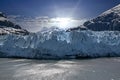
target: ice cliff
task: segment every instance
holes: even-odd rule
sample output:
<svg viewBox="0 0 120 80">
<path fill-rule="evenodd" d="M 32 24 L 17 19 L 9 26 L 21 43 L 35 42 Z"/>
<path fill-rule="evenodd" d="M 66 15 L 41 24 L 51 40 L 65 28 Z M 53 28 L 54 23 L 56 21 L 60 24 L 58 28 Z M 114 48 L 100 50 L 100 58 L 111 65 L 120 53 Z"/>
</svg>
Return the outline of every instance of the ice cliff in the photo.
<svg viewBox="0 0 120 80">
<path fill-rule="evenodd" d="M 83 58 L 90 57 L 101 57 L 120 56 L 120 31 L 119 33 L 120 27 L 120 14 L 119 16 L 120 9 L 120 5 L 117 6 L 105 12 L 98 17 L 92 20 L 85 22 L 83 26 L 85 27 L 81 28 L 76 28 L 67 30 L 67 31 L 55 28 L 50 29 L 38 32 L 39 33 L 30 33 L 26 30 L 23 29 L 19 26 L 17 26 L 13 23 L 7 20 L 7 19 L 1 12 L 0 15 L 0 57 L 20 57 L 29 58 L 48 59 L 52 59 L 71 58 L 80 58 L 85 57 Z M 85 29 L 87 28 L 88 30 Z"/>
<path fill-rule="evenodd" d="M 3 57 L 18 57 L 33 58 L 37 58 L 41 59 L 46 58 L 67 58 L 84 57 L 96 57 L 113 56 L 120 56 L 120 32 L 102 32 L 84 31 L 75 31 L 71 32 L 61 31 L 47 31 L 49 32 L 36 33 L 32 33 L 28 35 L 18 35 L 14 34 L 2 35 L 0 37 L 0 55 Z"/>
</svg>

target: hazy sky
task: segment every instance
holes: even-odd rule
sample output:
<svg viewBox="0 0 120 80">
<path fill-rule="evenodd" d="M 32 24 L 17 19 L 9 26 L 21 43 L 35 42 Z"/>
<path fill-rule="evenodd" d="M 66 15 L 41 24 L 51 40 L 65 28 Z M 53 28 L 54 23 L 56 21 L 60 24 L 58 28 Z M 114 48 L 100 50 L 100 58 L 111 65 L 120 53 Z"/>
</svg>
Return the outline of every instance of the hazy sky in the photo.
<svg viewBox="0 0 120 80">
<path fill-rule="evenodd" d="M 9 19 L 13 22 L 20 25 L 21 27 L 26 29 L 32 32 L 36 32 L 41 30 L 45 28 L 43 27 L 52 28 L 50 27 L 54 26 L 65 29 L 73 27 L 76 27 L 82 25 L 86 20 L 91 19 L 99 15 L 103 12 L 119 4 L 120 2 L 120 0 L 0 0 L 0 11 L 6 13 Z M 60 19 L 61 18 L 71 18 L 72 20 L 67 21 L 64 19 Z M 57 18 L 57 17 L 61 20 L 59 22 Z M 52 20 L 55 19 L 55 21 Z"/>
<path fill-rule="evenodd" d="M 0 11 L 1 11 L 8 14 L 13 15 L 17 15 L 34 16 L 41 16 L 58 17 L 72 17 L 80 19 L 87 18 L 91 18 L 96 16 L 108 9 L 111 8 L 120 3 L 120 0 L 0 0 Z"/>
</svg>

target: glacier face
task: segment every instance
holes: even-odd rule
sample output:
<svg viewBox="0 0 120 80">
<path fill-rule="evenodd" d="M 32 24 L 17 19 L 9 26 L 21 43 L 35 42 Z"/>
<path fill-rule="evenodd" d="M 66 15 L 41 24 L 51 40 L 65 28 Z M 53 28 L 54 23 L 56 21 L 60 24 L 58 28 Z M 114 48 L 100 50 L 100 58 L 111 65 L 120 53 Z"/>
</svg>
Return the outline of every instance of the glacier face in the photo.
<svg viewBox="0 0 120 80">
<path fill-rule="evenodd" d="M 61 30 L 55 30 L 53 31 L 47 31 L 36 33 L 32 33 L 28 35 L 19 35 L 13 34 L 1 35 L 0 38 L 0 56 L 3 57 L 17 57 L 34 58 L 44 59 L 55 58 L 57 59 L 62 58 L 67 58 L 84 57 L 96 57 L 113 56 L 120 56 L 120 32 L 116 31 L 103 31 L 99 32 L 91 31 L 81 31 L 79 30 L 68 32 Z"/>
<path fill-rule="evenodd" d="M 26 30 L 22 29 L 20 26 L 16 25 L 8 20 L 4 14 L 0 12 L 0 57 L 19 57 L 30 58 L 47 59 L 51 59 L 71 58 L 90 57 L 96 57 L 115 56 L 120 56 L 120 4 L 115 7 L 105 12 L 96 18 L 86 22 L 82 25 L 83 27 L 78 28 L 80 27 L 70 29 L 66 31 L 61 29 L 53 28 L 45 30 L 35 33 L 31 33 Z"/>
</svg>

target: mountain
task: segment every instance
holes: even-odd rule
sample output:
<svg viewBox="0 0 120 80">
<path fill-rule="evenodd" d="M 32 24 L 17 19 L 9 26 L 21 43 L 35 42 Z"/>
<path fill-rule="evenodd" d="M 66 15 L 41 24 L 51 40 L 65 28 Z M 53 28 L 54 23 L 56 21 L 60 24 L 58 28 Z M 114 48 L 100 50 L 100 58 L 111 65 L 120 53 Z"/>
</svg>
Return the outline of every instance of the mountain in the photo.
<svg viewBox="0 0 120 80">
<path fill-rule="evenodd" d="M 0 28 L 11 27 L 17 29 L 21 29 L 21 27 L 20 26 L 13 23 L 9 21 L 5 15 L 1 12 L 0 13 Z"/>
<path fill-rule="evenodd" d="M 18 25 L 17 25 L 14 23 L 13 23 L 7 19 L 6 15 L 1 12 L 0 13 L 0 35 L 12 33 L 17 34 L 28 34 L 29 32 L 28 31 L 23 29 Z"/>
<path fill-rule="evenodd" d="M 116 6 L 111 9 L 108 10 L 103 13 L 96 18 L 93 19 L 88 21 L 83 24 L 86 28 L 94 31 L 120 31 L 120 4 Z"/>
<path fill-rule="evenodd" d="M 43 28 L 43 31 L 42 31 L 35 33 L 30 33 L 21 28 L 18 28 L 14 26 L 6 26 L 7 22 L 5 22 L 7 18 L 2 14 L 1 15 L 1 21 L 5 23 L 3 27 L 3 23 L 0 29 L 1 29 L 2 36 L 1 34 L 0 37 L 0 57 L 16 57 L 42 59 L 54 59 L 73 58 L 85 58 L 105 57 L 120 57 L 120 40 L 119 21 L 120 23 L 119 7 L 120 5 L 117 6 L 105 12 L 96 18 L 89 21 L 85 22 L 83 26 L 79 28 L 80 27 L 76 28 L 67 30 L 67 31 L 56 28 L 55 27 L 50 29 Z M 22 32 L 24 34 L 28 33 L 30 34 L 24 35 L 21 34 L 21 33 L 22 30 L 26 32 Z M 86 30 L 86 28 L 89 29 L 91 30 Z M 16 31 L 18 32 L 16 35 Z M 5 33 L 6 31 L 6 34 L 2 34 Z M 20 30 L 20 34 L 19 31 L 18 30 Z M 107 31 L 110 30 L 112 31 Z"/>
<path fill-rule="evenodd" d="M 83 30 L 81 31 L 85 30 L 89 30 L 84 26 L 83 25 L 76 27 L 67 29 L 66 31 L 68 32 L 76 30 Z"/>
</svg>

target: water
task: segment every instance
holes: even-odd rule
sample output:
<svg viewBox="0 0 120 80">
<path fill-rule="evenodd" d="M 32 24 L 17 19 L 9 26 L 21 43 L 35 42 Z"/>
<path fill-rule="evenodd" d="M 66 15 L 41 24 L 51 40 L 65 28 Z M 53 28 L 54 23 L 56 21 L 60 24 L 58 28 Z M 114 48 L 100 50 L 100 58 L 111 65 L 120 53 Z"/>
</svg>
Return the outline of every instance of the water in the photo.
<svg viewBox="0 0 120 80">
<path fill-rule="evenodd" d="M 120 80 L 120 58 L 103 58 L 97 59 L 79 60 L 37 60 L 19 59 L 14 59 L 0 58 L 0 80 Z"/>
</svg>

